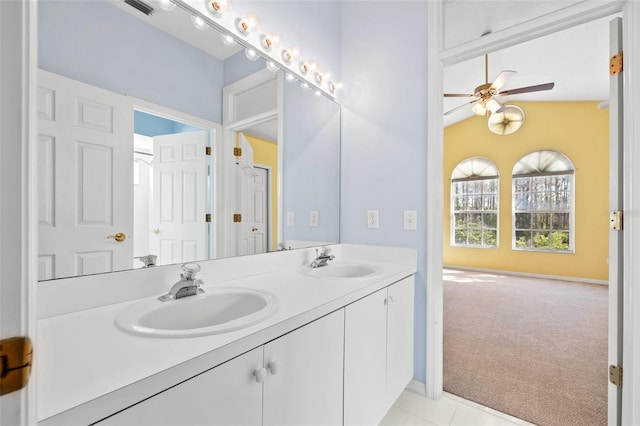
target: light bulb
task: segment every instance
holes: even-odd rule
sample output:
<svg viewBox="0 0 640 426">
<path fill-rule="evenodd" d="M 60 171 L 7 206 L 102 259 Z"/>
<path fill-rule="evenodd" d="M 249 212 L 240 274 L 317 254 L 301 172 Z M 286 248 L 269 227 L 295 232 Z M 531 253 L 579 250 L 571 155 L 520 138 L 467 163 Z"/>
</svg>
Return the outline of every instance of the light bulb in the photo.
<svg viewBox="0 0 640 426">
<path fill-rule="evenodd" d="M 223 42 L 226 46 L 232 47 L 236 45 L 237 43 L 233 37 L 231 35 L 227 34 L 221 34 L 221 38 Z"/>
<path fill-rule="evenodd" d="M 486 108 L 484 104 L 484 102 L 477 102 L 472 108 L 472 112 L 477 115 L 481 116 L 486 114 Z"/>
<path fill-rule="evenodd" d="M 259 27 L 259 20 L 255 14 L 247 14 L 246 16 L 238 19 L 236 24 L 239 31 L 243 34 L 248 34 L 249 32 L 256 31 Z"/>
<path fill-rule="evenodd" d="M 200 30 L 204 30 L 208 28 L 208 24 L 202 18 L 198 16 L 192 15 L 191 18 L 192 23 L 194 27 Z"/>
<path fill-rule="evenodd" d="M 247 48 L 245 50 L 245 55 L 249 60 L 254 61 L 258 59 L 259 57 L 258 53 L 253 49 Z"/>
<path fill-rule="evenodd" d="M 307 62 L 304 61 L 300 62 L 300 71 L 305 75 L 309 73 L 313 73 L 317 68 L 317 65 L 313 62 Z"/>
<path fill-rule="evenodd" d="M 324 74 L 320 72 L 316 72 L 315 75 L 315 79 L 316 83 L 320 85 L 328 78 L 327 75 L 330 77 L 330 74 Z"/>
<path fill-rule="evenodd" d="M 230 7 L 229 0 L 205 0 L 205 5 L 207 9 L 211 13 L 215 16 L 218 17 Z"/>
<path fill-rule="evenodd" d="M 331 94 L 333 94 L 339 90 L 342 89 L 342 84 L 341 82 L 331 81 L 328 84 L 328 89 Z"/>
<path fill-rule="evenodd" d="M 300 56 L 300 52 L 299 49 L 295 48 L 290 48 L 292 49 L 284 49 L 282 52 L 282 57 L 283 61 L 287 64 L 291 63 Z"/>
<path fill-rule="evenodd" d="M 279 47 L 281 41 L 280 36 L 276 33 L 268 33 L 270 34 L 265 34 L 261 36 L 261 43 L 263 47 L 267 50 L 269 50 L 276 47 Z"/>
<path fill-rule="evenodd" d="M 296 77 L 292 74 L 288 72 L 285 75 L 285 80 L 288 82 L 292 82 L 296 80 Z"/>
<path fill-rule="evenodd" d="M 168 12 L 173 10 L 174 8 L 175 10 L 176 4 L 172 2 L 174 1 L 168 0 L 159 0 L 158 4 L 161 9 Z"/>
<path fill-rule="evenodd" d="M 273 72 L 277 72 L 279 69 L 275 62 L 271 61 L 267 61 L 266 63 L 266 67 L 269 71 Z"/>
</svg>

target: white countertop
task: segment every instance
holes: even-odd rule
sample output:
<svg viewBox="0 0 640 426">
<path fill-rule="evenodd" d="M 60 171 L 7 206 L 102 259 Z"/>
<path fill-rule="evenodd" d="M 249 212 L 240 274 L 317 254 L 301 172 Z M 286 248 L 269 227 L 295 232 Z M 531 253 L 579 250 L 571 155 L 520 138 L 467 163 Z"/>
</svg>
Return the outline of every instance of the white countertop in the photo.
<svg viewBox="0 0 640 426">
<path fill-rule="evenodd" d="M 132 300 L 40 319 L 38 323 L 38 351 L 36 364 L 38 385 L 38 418 L 42 425 L 85 423 L 93 422 L 210 368 L 256 347 L 393 283 L 416 272 L 416 263 L 388 263 L 376 261 L 368 264 L 378 269 L 381 273 L 373 278 L 319 279 L 300 273 L 298 266 L 203 286 L 206 292 L 208 287 L 239 287 L 268 290 L 277 296 L 278 310 L 274 315 L 261 323 L 243 329 L 221 334 L 190 338 L 168 338 L 136 336 L 120 330 L 115 324 L 115 317 L 124 308 L 140 300 Z M 361 265 L 367 261 L 357 260 Z"/>
</svg>

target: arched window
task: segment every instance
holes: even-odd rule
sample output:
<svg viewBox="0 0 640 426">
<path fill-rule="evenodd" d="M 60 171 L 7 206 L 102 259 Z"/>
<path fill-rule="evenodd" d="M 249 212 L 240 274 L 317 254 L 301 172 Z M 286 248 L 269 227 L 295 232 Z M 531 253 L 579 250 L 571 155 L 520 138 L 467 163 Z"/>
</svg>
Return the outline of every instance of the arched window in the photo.
<svg viewBox="0 0 640 426">
<path fill-rule="evenodd" d="M 451 244 L 455 246 L 482 247 L 488 247 L 492 248 L 498 246 L 498 205 L 499 173 L 497 167 L 492 161 L 481 157 L 473 157 L 461 161 L 454 169 L 451 176 Z"/>
<path fill-rule="evenodd" d="M 528 154 L 516 163 L 513 170 L 513 248 L 520 250 L 548 251 L 559 252 L 573 252 L 573 216 L 574 194 L 574 167 L 567 156 L 557 151 L 542 150 Z"/>
</svg>

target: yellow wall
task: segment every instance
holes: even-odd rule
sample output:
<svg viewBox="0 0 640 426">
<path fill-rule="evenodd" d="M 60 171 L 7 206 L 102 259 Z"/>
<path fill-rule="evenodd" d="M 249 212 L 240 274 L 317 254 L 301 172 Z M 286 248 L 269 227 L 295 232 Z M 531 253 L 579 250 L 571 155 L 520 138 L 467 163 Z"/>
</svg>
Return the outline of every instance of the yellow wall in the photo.
<svg viewBox="0 0 640 426">
<path fill-rule="evenodd" d="M 271 167 L 270 176 L 271 185 L 270 190 L 272 208 L 270 213 L 271 217 L 271 231 L 272 238 L 270 251 L 276 250 L 277 244 L 277 233 L 278 229 L 277 216 L 278 197 L 277 190 L 278 156 L 277 143 L 246 134 L 244 135 L 252 147 L 254 156 L 254 163 Z"/>
<path fill-rule="evenodd" d="M 512 135 L 500 136 L 494 134 L 487 129 L 487 117 L 475 116 L 446 128 L 444 134 L 444 192 L 445 196 L 444 227 L 444 265 L 512 271 L 600 280 L 607 280 L 608 274 L 608 109 L 598 109 L 595 102 L 512 102 L 525 110 L 526 120 L 522 127 Z M 568 156 L 575 168 L 575 237 L 574 254 L 517 251 L 512 250 L 512 191 L 511 172 L 516 162 L 526 154 L 541 149 L 557 150 Z M 474 156 L 483 156 L 495 162 L 500 173 L 499 249 L 488 249 L 450 246 L 450 180 L 452 171 L 461 160 Z"/>
</svg>

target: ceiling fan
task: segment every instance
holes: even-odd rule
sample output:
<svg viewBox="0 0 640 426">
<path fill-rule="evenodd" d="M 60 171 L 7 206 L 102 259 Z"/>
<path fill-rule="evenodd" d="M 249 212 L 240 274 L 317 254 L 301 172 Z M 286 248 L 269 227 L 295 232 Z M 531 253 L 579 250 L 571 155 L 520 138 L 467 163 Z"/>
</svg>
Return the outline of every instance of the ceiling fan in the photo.
<svg viewBox="0 0 640 426">
<path fill-rule="evenodd" d="M 472 110 L 476 115 L 485 115 L 488 110 L 493 113 L 504 111 L 504 105 L 494 97 L 549 90 L 553 89 L 555 82 L 506 90 L 502 91 L 500 90 L 504 85 L 516 72 L 507 70 L 501 72 L 493 83 L 489 83 L 488 78 L 488 55 L 485 55 L 485 83 L 476 87 L 473 94 L 463 94 L 445 93 L 443 97 L 475 97 L 476 99 L 445 112 L 444 115 L 448 115 L 468 105 L 473 105 Z"/>
</svg>

